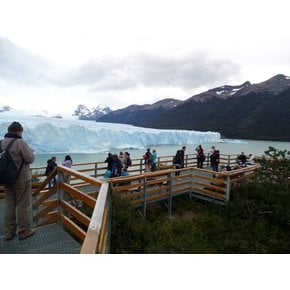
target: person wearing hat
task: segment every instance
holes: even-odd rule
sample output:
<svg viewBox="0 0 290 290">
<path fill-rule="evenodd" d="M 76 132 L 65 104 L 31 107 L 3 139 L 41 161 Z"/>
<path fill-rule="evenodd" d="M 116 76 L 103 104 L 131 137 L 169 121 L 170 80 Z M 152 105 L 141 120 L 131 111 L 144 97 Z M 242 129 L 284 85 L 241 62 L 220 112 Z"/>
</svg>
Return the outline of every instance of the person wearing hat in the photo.
<svg viewBox="0 0 290 290">
<path fill-rule="evenodd" d="M 16 182 L 12 184 L 5 184 L 5 206 L 6 206 L 4 219 L 5 235 L 5 240 L 8 241 L 13 239 L 17 231 L 19 240 L 25 239 L 31 236 L 35 233 L 30 224 L 31 214 L 29 208 L 31 197 L 31 180 L 32 178 L 30 170 L 30 165 L 34 160 L 34 152 L 22 138 L 23 128 L 19 122 L 12 122 L 8 128 L 8 133 L 6 133 L 4 138 L 1 143 L 2 150 L 6 149 L 12 140 L 16 139 L 10 147 L 9 152 L 16 166 L 20 171 L 19 176 Z"/>
</svg>

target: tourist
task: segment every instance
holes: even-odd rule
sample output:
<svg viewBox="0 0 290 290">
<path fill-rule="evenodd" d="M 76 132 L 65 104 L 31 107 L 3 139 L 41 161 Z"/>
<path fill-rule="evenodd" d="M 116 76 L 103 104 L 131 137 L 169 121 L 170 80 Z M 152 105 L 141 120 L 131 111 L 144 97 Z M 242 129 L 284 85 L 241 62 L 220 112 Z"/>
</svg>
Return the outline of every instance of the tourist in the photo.
<svg viewBox="0 0 290 290">
<path fill-rule="evenodd" d="M 197 167 L 199 168 L 203 168 L 203 163 L 205 160 L 204 150 L 203 149 L 201 145 L 200 145 L 194 149 L 196 150 L 194 151 L 197 151 Z"/>
<path fill-rule="evenodd" d="M 66 155 L 64 160 L 62 161 L 61 165 L 65 166 L 66 167 L 71 168 L 73 164 L 73 163 L 72 159 L 70 155 Z M 69 174 L 64 173 L 64 182 L 69 184 L 70 182 L 71 175 Z"/>
<path fill-rule="evenodd" d="M 254 165 L 255 163 L 254 159 L 254 155 L 250 153 L 248 157 L 247 158 L 245 165 L 247 166 L 250 165 Z"/>
<path fill-rule="evenodd" d="M 47 160 L 47 165 L 45 173 L 46 177 L 47 176 L 57 167 L 56 158 L 57 157 L 53 156 L 51 158 Z M 53 186 L 56 185 L 56 176 L 57 172 L 56 171 L 53 175 L 51 181 L 50 179 L 48 183 L 49 189 Z"/>
<path fill-rule="evenodd" d="M 19 122 L 12 122 L 8 128 L 8 132 L 3 140 L 1 144 L 2 149 L 5 149 L 13 139 L 16 139 L 9 150 L 11 156 L 16 166 L 20 171 L 18 179 L 14 184 L 5 184 L 5 205 L 6 205 L 4 221 L 5 233 L 5 240 L 8 241 L 13 239 L 16 233 L 18 226 L 18 239 L 23 240 L 33 235 L 35 232 L 31 227 L 31 212 L 29 208 L 31 201 L 31 190 L 32 192 L 31 181 L 32 178 L 30 170 L 30 165 L 34 160 L 34 152 L 22 138 L 23 128 Z"/>
<path fill-rule="evenodd" d="M 121 175 L 121 173 L 123 166 L 117 155 L 118 154 L 113 154 L 112 157 L 113 162 L 112 165 L 111 176 L 109 177 L 117 177 Z"/>
<path fill-rule="evenodd" d="M 121 150 L 120 152 L 118 158 L 120 161 L 122 165 L 123 167 L 124 165 L 124 158 L 125 160 L 124 154 Z"/>
<path fill-rule="evenodd" d="M 240 164 L 240 166 L 244 167 L 246 166 L 245 164 L 247 160 L 246 154 L 245 156 L 244 152 L 241 152 L 240 156 L 239 154 L 236 161 Z"/>
<path fill-rule="evenodd" d="M 186 146 L 183 146 L 181 150 L 177 150 L 176 154 L 174 158 L 174 162 L 173 160 L 176 169 L 179 169 L 184 168 L 184 156 L 186 148 Z M 180 171 L 176 171 L 175 174 L 175 176 L 179 176 L 180 175 Z"/>
<path fill-rule="evenodd" d="M 147 149 L 147 150 L 143 156 L 143 158 L 145 162 L 145 172 L 149 172 L 151 171 L 152 161 L 153 161 L 152 154 L 150 150 L 152 149 L 148 148 Z"/>
<path fill-rule="evenodd" d="M 153 149 L 152 158 L 152 168 L 151 166 L 152 171 L 156 171 L 157 170 L 157 166 L 158 158 L 157 153 L 155 149 Z"/>
<path fill-rule="evenodd" d="M 210 155 L 210 159 L 212 170 L 218 172 L 218 166 L 220 161 L 219 158 L 220 158 L 219 149 L 218 151 L 214 145 L 211 148 Z"/>
<path fill-rule="evenodd" d="M 108 155 L 105 161 L 104 162 L 104 163 L 108 163 L 107 165 L 107 169 L 108 171 L 112 171 L 112 166 L 113 162 L 112 153 L 108 153 Z"/>
<path fill-rule="evenodd" d="M 132 162 L 130 157 L 130 153 L 126 151 L 124 154 L 124 168 L 128 169 L 128 167 L 132 165 Z"/>
</svg>

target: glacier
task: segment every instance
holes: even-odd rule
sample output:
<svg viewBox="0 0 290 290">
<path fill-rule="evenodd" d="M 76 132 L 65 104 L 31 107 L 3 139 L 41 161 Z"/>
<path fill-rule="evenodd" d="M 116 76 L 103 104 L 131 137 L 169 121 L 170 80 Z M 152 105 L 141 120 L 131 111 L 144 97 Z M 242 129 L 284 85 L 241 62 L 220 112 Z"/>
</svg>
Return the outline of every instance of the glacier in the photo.
<svg viewBox="0 0 290 290">
<path fill-rule="evenodd" d="M 36 154 L 49 153 L 62 153 L 66 152 L 73 153 L 95 153 L 108 151 L 112 148 L 126 149 L 127 148 L 134 148 L 139 149 L 151 146 L 166 145 L 185 145 L 212 142 L 221 142 L 221 135 L 217 132 L 207 132 L 183 130 L 164 130 L 145 128 L 124 124 L 101 123 L 99 122 L 70 119 L 62 119 L 42 117 L 38 117 L 12 112 L 4 112 L 0 114 L 0 135 L 1 140 L 7 132 L 7 128 L 11 122 L 16 121 L 20 122 L 24 128 L 23 137 L 32 149 L 34 149 Z"/>
</svg>

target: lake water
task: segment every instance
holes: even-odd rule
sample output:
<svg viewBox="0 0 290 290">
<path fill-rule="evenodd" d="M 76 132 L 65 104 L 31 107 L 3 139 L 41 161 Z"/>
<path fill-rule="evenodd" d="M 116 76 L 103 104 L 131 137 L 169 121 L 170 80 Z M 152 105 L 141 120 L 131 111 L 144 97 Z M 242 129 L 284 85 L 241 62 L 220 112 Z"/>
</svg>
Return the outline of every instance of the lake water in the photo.
<svg viewBox="0 0 290 290">
<path fill-rule="evenodd" d="M 243 151 L 247 156 L 250 152 L 256 156 L 262 156 L 269 146 L 271 146 L 281 150 L 290 150 L 290 142 L 265 141 L 245 140 L 235 140 L 225 139 L 218 143 L 201 143 L 206 152 L 209 152 L 212 145 L 215 145 L 217 149 L 219 149 L 221 154 L 237 154 Z M 107 152 L 97 153 L 66 153 L 70 154 L 75 164 L 100 161 L 104 161 L 106 157 L 108 152 L 118 153 L 121 151 L 126 151 L 130 152 L 132 158 L 142 158 L 147 148 L 141 149 L 124 148 L 124 150 L 117 149 L 112 148 Z M 180 150 L 182 146 L 178 145 L 164 146 L 152 146 L 151 149 L 156 149 L 158 155 L 161 156 L 174 155 L 179 148 Z M 35 156 L 35 160 L 31 167 L 41 167 L 46 166 L 46 162 L 53 154 L 38 154 Z M 195 153 L 195 149 L 198 144 L 193 144 L 191 145 L 187 145 L 186 153 L 191 154 Z M 66 154 L 54 154 L 58 160 L 56 162 L 60 164 Z"/>
</svg>

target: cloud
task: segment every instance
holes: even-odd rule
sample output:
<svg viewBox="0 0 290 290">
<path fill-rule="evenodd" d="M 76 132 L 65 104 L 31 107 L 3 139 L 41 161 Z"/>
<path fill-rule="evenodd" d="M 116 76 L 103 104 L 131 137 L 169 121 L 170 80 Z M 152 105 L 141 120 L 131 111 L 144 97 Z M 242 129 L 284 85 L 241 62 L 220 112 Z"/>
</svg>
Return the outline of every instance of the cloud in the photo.
<svg viewBox="0 0 290 290">
<path fill-rule="evenodd" d="M 212 59 L 207 55 L 203 53 L 195 53 L 178 56 L 166 56 L 158 54 L 148 53 L 135 53 L 125 57 L 113 58 L 107 56 L 101 59 L 91 60 L 70 72 L 57 81 L 59 85 L 67 86 L 76 85 L 84 85 L 89 86 L 94 90 L 120 90 L 133 89 L 139 86 L 152 87 L 180 87 L 187 90 L 194 89 L 201 86 L 211 85 L 216 83 L 223 82 L 240 73 L 240 69 L 239 65 L 228 60 L 224 60 Z"/>
<path fill-rule="evenodd" d="M 28 86 L 33 86 L 41 84 L 50 81 L 50 75 L 53 74 L 55 69 L 52 64 L 51 64 L 42 58 L 33 54 L 10 41 L 10 40 L 0 37 L 0 79 L 10 83 Z"/>
<path fill-rule="evenodd" d="M 159 100 L 166 97 L 185 98 L 190 96 L 199 89 L 209 88 L 226 83 L 232 78 L 240 75 L 240 68 L 238 64 L 226 59 L 217 59 L 204 52 L 197 52 L 173 54 L 167 54 L 143 52 L 136 52 L 123 56 L 115 56 L 107 55 L 89 59 L 86 63 L 69 68 L 60 67 L 26 50 L 7 39 L 0 38 L 0 97 L 10 101 L 6 104 L 17 105 L 28 101 L 36 106 L 48 107 L 55 103 L 63 107 L 75 106 L 80 103 L 87 105 L 88 103 L 96 105 L 101 104 L 119 108 L 134 103 L 142 104 Z"/>
</svg>

